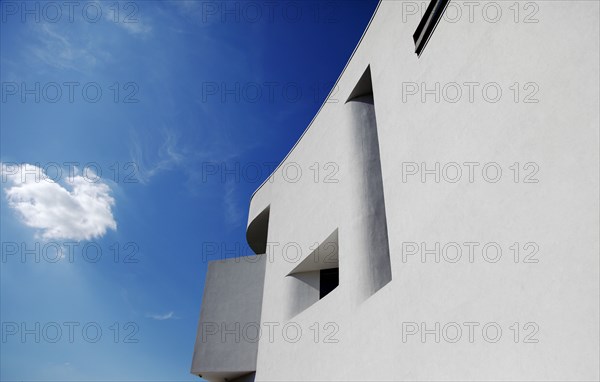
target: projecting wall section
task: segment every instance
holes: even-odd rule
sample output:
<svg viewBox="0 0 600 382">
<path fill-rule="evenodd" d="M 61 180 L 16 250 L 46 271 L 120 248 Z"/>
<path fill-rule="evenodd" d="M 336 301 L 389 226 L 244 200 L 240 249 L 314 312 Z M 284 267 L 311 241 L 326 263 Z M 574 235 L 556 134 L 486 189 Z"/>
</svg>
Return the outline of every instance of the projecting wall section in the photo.
<svg viewBox="0 0 600 382">
<path fill-rule="evenodd" d="M 352 145 L 349 149 L 352 154 L 349 163 L 351 167 L 357 169 L 357 176 L 353 177 L 350 192 L 357 196 L 355 203 L 347 206 L 354 218 L 348 222 L 348 229 L 355 234 L 347 236 L 344 246 L 355 249 L 357 255 L 352 258 L 350 264 L 354 281 L 348 287 L 352 289 L 351 294 L 360 301 L 371 296 L 392 279 L 390 260 L 385 206 L 375 110 L 374 99 L 372 92 L 352 99 L 345 106 L 344 113 L 349 116 L 350 130 L 353 136 Z"/>
<path fill-rule="evenodd" d="M 191 372 L 210 381 L 221 381 L 244 377 L 253 380 L 252 373 L 256 370 L 258 339 L 255 333 L 260 326 L 265 260 L 264 256 L 253 256 L 209 262 L 192 364 Z"/>
</svg>

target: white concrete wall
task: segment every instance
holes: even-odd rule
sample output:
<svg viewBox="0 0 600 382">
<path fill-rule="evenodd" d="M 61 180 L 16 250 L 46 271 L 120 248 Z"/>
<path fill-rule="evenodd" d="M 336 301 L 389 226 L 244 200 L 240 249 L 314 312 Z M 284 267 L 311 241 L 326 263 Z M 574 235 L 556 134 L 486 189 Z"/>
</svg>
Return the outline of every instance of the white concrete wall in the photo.
<svg viewBox="0 0 600 382">
<path fill-rule="evenodd" d="M 412 35 L 421 18 L 410 14 L 413 2 L 383 1 L 333 92 L 298 143 L 270 180 L 258 190 L 251 201 L 249 222 L 270 204 L 267 260 L 261 320 L 265 329 L 259 344 L 256 380 L 598 380 L 599 376 L 599 95 L 599 3 L 595 1 L 542 1 L 517 3 L 519 23 L 515 22 L 514 2 L 476 3 L 471 23 L 464 2 L 452 2 L 446 14 L 455 18 L 457 6 L 464 12 L 458 22 L 441 21 L 420 59 L 414 53 Z M 370 221 L 360 189 L 366 180 L 359 164 L 352 106 L 344 102 L 367 67 L 371 67 L 387 224 L 392 280 L 373 293 L 365 263 L 370 253 L 364 225 Z M 295 286 L 286 275 L 321 242 L 338 228 L 340 284 L 332 293 L 290 318 Z M 465 246 L 461 261 L 421 262 L 419 256 L 403 257 L 409 242 L 433 244 L 480 242 L 473 263 L 468 260 Z M 406 175 L 407 164 L 416 164 L 479 162 L 472 183 L 462 164 L 463 177 L 455 183 Z M 412 82 L 432 89 L 437 81 L 450 92 L 454 84 L 477 82 L 473 102 L 469 102 L 466 85 L 458 102 L 449 102 L 454 93 L 441 94 L 440 101 L 407 94 Z M 464 331 L 458 342 L 415 335 L 402 338 L 412 323 L 425 323 L 428 329 L 456 322 Z M 482 259 L 481 246 L 494 242 L 502 248 L 502 258 L 495 264 Z M 504 172 L 497 183 L 484 180 L 481 170 L 485 163 L 496 163 Z M 481 90 L 485 83 L 497 83 L 503 94 L 496 103 L 484 100 Z M 481 329 L 488 322 L 503 329 L 498 343 L 485 341 Z M 538 246 L 537 263 L 522 263 L 528 241 Z M 537 164 L 536 184 L 522 182 L 534 167 L 522 168 L 528 161 Z M 520 242 L 521 260 L 515 264 L 510 246 Z M 478 323 L 472 344 L 468 339 L 468 322 Z M 537 327 L 536 343 L 524 343 L 524 337 Z M 524 103 L 524 97 L 536 88 L 537 103 Z M 510 165 L 520 162 L 519 182 L 515 182 Z M 520 336 L 516 344 L 510 326 L 519 321 Z M 336 183 L 326 183 L 324 177 L 337 167 Z M 503 12 L 499 22 L 489 20 L 498 6 Z M 519 99 L 515 102 L 511 85 L 520 83 Z M 321 170 L 317 182 L 311 167 L 317 162 Z M 291 341 L 298 327 L 303 331 L 297 342 Z M 294 183 L 296 168 L 302 169 L 302 176 Z M 538 23 L 523 23 L 527 14 Z M 287 182 L 282 176 L 282 169 L 288 171 Z M 281 331 L 286 324 L 288 339 Z"/>
<path fill-rule="evenodd" d="M 263 282 L 265 270 L 265 258 L 253 256 L 242 259 L 234 258 L 209 262 L 208 268 L 191 369 L 191 373 L 210 381 L 233 380 L 238 377 L 241 382 L 247 380 L 248 375 L 252 376 L 257 367 L 257 333 L 259 328 L 263 290 Z"/>
</svg>

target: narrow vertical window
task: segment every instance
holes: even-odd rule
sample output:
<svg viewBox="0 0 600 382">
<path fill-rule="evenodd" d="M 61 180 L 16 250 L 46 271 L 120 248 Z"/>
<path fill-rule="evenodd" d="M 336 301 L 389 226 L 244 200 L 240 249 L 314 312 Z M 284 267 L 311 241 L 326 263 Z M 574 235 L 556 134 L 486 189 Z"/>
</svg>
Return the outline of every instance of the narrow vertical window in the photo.
<svg viewBox="0 0 600 382">
<path fill-rule="evenodd" d="M 413 37 L 415 44 L 415 52 L 419 58 L 421 54 L 442 17 L 445 10 L 450 0 L 430 0 L 429 6 L 428 6 L 422 19 L 413 35 Z"/>
</svg>

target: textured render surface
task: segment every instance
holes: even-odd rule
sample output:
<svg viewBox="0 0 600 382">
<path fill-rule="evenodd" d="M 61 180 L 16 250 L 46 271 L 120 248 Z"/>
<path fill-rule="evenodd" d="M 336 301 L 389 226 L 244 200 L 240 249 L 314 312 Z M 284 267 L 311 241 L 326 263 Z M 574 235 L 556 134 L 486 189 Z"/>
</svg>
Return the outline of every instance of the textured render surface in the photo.
<svg viewBox="0 0 600 382">
<path fill-rule="evenodd" d="M 382 177 L 376 119 L 373 96 L 365 95 L 349 101 L 344 107 L 344 113 L 350 117 L 350 134 L 353 138 L 352 145 L 347 148 L 352 155 L 352 159 L 346 165 L 354 170 L 352 177 L 348 179 L 346 191 L 357 197 L 357 201 L 349 205 L 347 210 L 352 220 L 344 224 L 345 232 L 352 232 L 343 243 L 344 247 L 353 249 L 357 254 L 353 259 L 353 267 L 356 271 L 352 276 L 354 289 L 351 293 L 362 301 L 377 291 L 391 280 L 391 275 L 385 205 L 382 182 Z"/>
<path fill-rule="evenodd" d="M 191 372 L 211 381 L 238 378 L 256 370 L 257 342 L 249 340 L 256 337 L 253 330 L 244 328 L 257 328 L 260 322 L 265 264 L 265 257 L 251 257 L 213 261 L 209 263 L 193 359 Z"/>
<path fill-rule="evenodd" d="M 249 222 L 270 205 L 268 242 L 280 244 L 267 251 L 261 321 L 279 324 L 273 338 L 263 335 L 259 341 L 256 380 L 287 380 L 597 380 L 599 376 L 599 225 L 598 148 L 599 130 L 599 3 L 595 1 L 538 1 L 537 23 L 515 23 L 506 3 L 501 1 L 504 16 L 497 22 L 485 22 L 478 7 L 472 23 L 464 13 L 459 23 L 441 21 L 420 59 L 415 55 L 412 35 L 421 18 L 406 17 L 406 1 L 383 1 L 337 84 L 335 91 L 269 182 L 256 191 L 250 206 Z M 346 101 L 368 66 L 371 71 L 392 281 L 375 284 L 369 255 L 383 242 L 368 235 L 373 218 L 380 215 L 377 193 L 370 192 L 363 169 L 370 156 L 357 145 L 356 115 L 364 112 Z M 338 229 L 340 286 L 320 301 L 298 307 L 296 282 L 288 276 L 319 242 Z M 438 262 L 402 261 L 405 243 L 501 242 L 504 258 L 496 263 L 481 261 Z M 483 182 L 480 171 L 476 181 L 443 182 L 421 181 L 419 175 L 403 182 L 403 163 L 425 163 L 432 169 L 435 163 L 496 162 L 505 170 L 500 182 Z M 403 323 L 425 323 L 430 330 L 435 324 L 479 322 L 474 342 L 468 341 L 466 331 L 456 343 L 417 335 L 403 342 Z M 459 102 L 434 101 L 435 96 L 407 95 L 402 86 L 408 82 L 433 88 L 436 84 L 480 82 L 471 103 L 465 86 Z M 537 264 L 513 263 L 508 247 L 515 242 L 535 242 L 539 247 Z M 534 161 L 539 167 L 536 183 L 513 182 L 509 165 Z M 523 343 L 524 331 L 516 344 L 510 326 L 516 323 L 536 322 L 538 343 Z M 308 169 L 315 164 L 336 163 L 335 182 L 315 181 Z M 501 340 L 493 343 L 482 340 L 481 327 L 491 321 L 503 328 Z M 481 86 L 494 81 L 504 92 L 496 103 L 483 100 Z M 281 168 L 290 164 L 301 167 L 305 175 L 293 183 L 282 178 Z M 523 85 L 529 81 L 538 85 L 537 103 L 523 103 Z M 301 328 L 302 335 L 293 341 L 280 330 L 289 323 Z M 301 257 L 292 261 L 283 244 L 292 242 L 301 248 Z M 517 81 L 522 89 L 518 103 L 509 87 Z M 313 328 L 321 328 L 316 341 Z"/>
</svg>

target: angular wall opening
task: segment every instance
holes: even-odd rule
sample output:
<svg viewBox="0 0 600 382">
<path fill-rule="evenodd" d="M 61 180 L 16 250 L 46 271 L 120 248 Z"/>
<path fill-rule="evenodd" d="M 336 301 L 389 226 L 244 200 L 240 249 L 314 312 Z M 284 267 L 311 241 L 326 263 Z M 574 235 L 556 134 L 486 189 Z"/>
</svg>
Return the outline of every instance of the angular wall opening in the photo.
<svg viewBox="0 0 600 382">
<path fill-rule="evenodd" d="M 287 314 L 290 318 L 298 314 L 329 294 L 339 285 L 339 256 L 338 231 L 337 229 L 332 233 L 326 239 L 291 271 L 287 274 L 290 290 L 290 297 L 288 300 Z"/>
<path fill-rule="evenodd" d="M 349 96 L 346 102 L 352 101 L 357 98 L 369 95 L 373 95 L 372 79 L 371 76 L 370 65 L 367 68 L 357 83 L 357 84 Z"/>
<path fill-rule="evenodd" d="M 246 234 L 247 241 L 249 245 L 255 254 L 265 254 L 267 246 L 268 231 L 270 211 L 270 206 L 268 206 L 250 223 L 247 229 Z"/>
</svg>

